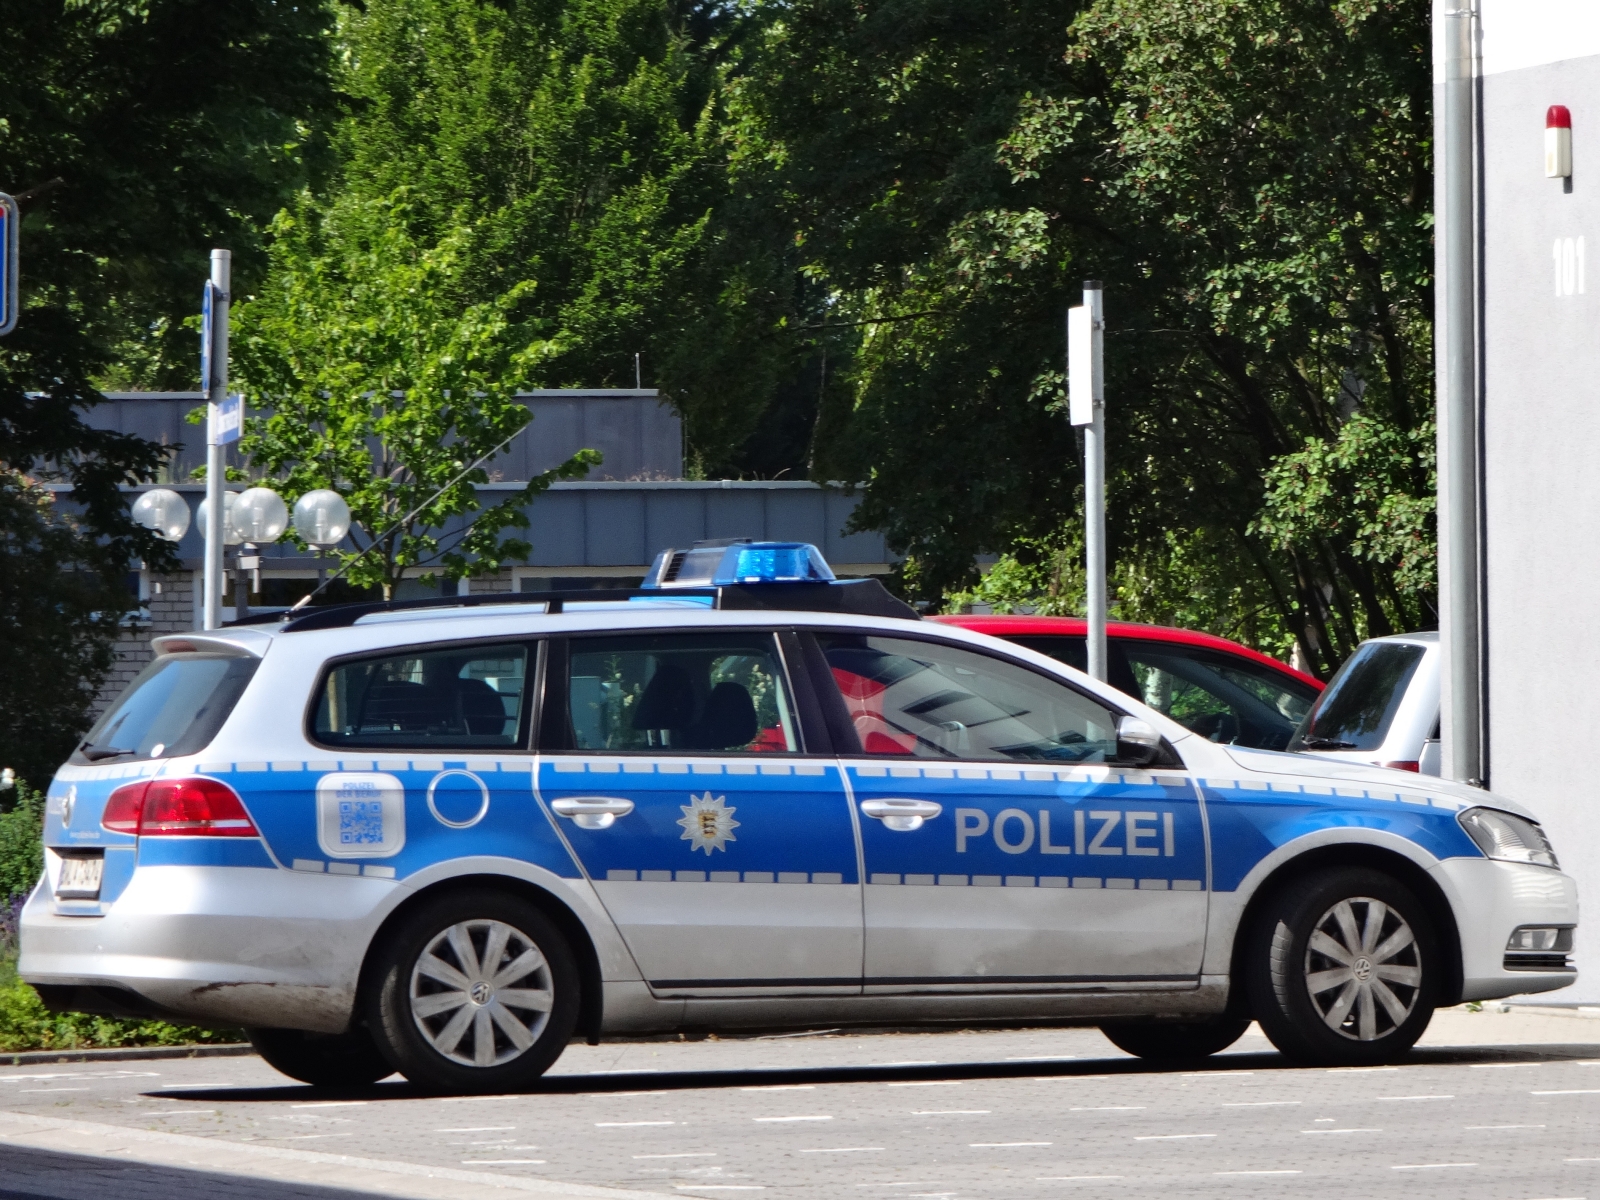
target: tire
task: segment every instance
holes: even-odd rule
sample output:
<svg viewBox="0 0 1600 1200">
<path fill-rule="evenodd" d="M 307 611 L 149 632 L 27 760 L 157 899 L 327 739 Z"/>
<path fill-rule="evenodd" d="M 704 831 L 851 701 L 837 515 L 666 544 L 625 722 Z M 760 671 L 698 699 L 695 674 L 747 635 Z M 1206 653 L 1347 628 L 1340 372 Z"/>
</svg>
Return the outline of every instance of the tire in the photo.
<svg viewBox="0 0 1600 1200">
<path fill-rule="evenodd" d="M 1238 1040 L 1249 1026 L 1249 1018 L 1218 1016 L 1204 1020 L 1116 1022 L 1101 1024 L 1101 1031 L 1114 1045 L 1128 1053 L 1153 1062 L 1177 1062 L 1198 1060 L 1222 1051 Z"/>
<path fill-rule="evenodd" d="M 394 1073 L 394 1067 L 381 1053 L 366 1028 L 360 1028 L 344 1034 L 322 1034 L 286 1029 L 252 1029 L 247 1031 L 250 1042 L 260 1056 L 276 1070 L 301 1082 L 324 1088 L 360 1088 L 368 1086 Z"/>
<path fill-rule="evenodd" d="M 373 986 L 368 998 L 368 1021 L 382 1054 L 410 1081 L 429 1090 L 464 1093 L 513 1091 L 532 1085 L 560 1055 L 573 1033 L 578 1018 L 580 983 L 572 954 L 561 932 L 539 908 L 521 897 L 489 889 L 444 894 L 407 915 L 377 949 Z M 493 964 L 479 965 L 479 959 L 492 956 Z"/>
<path fill-rule="evenodd" d="M 1267 1037 L 1286 1057 L 1307 1065 L 1369 1065 L 1394 1061 L 1405 1054 L 1426 1029 L 1437 1001 L 1443 964 L 1433 923 L 1425 907 L 1409 889 L 1389 875 L 1369 868 L 1340 868 L 1316 872 L 1268 897 L 1255 923 L 1246 952 L 1245 987 L 1255 1015 Z"/>
</svg>

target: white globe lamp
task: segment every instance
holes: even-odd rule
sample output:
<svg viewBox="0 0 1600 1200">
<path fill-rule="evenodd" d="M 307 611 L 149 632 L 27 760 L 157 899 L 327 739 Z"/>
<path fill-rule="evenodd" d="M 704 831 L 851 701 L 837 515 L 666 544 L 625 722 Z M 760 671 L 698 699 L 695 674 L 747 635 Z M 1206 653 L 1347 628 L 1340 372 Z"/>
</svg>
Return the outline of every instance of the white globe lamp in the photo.
<svg viewBox="0 0 1600 1200">
<path fill-rule="evenodd" d="M 231 513 L 232 521 L 240 533 L 242 541 L 253 544 L 269 544 L 277 541 L 288 527 L 289 514 L 285 502 L 275 491 L 265 487 L 253 487 L 240 494 Z"/>
<path fill-rule="evenodd" d="M 351 523 L 351 514 L 348 504 L 338 492 L 327 489 L 320 489 L 303 494 L 295 504 L 292 522 L 298 535 L 308 544 L 320 550 L 338 545 L 347 536 Z"/>
<path fill-rule="evenodd" d="M 164 540 L 175 543 L 181 541 L 191 523 L 190 509 L 181 495 L 169 489 L 157 488 L 142 493 L 132 506 L 131 515 L 137 524 L 153 531 Z"/>
<path fill-rule="evenodd" d="M 240 494 L 224 491 L 223 536 L 224 545 L 236 545 L 246 540 L 236 525 L 236 510 Z M 209 509 L 208 501 L 202 500 L 198 507 L 196 521 L 203 532 L 207 527 Z"/>
</svg>

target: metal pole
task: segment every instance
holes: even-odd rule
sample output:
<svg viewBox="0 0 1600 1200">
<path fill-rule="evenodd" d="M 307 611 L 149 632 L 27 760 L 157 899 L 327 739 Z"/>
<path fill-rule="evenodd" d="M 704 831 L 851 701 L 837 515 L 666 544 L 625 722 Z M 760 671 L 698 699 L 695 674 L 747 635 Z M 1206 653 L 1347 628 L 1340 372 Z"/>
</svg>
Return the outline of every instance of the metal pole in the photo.
<svg viewBox="0 0 1600 1200">
<path fill-rule="evenodd" d="M 1438 258 L 1441 306 L 1437 344 L 1440 578 L 1442 671 L 1441 705 L 1442 765 L 1445 777 L 1482 785 L 1481 663 L 1476 366 L 1476 235 L 1474 205 L 1474 0 L 1460 0 L 1457 8 L 1444 10 L 1444 48 L 1443 93 L 1438 136 L 1440 180 Z"/>
<path fill-rule="evenodd" d="M 225 448 L 219 441 L 218 407 L 226 395 L 228 383 L 228 314 L 231 279 L 231 251 L 215 248 L 211 255 L 211 281 L 216 290 L 212 303 L 211 356 L 211 378 L 202 381 L 208 400 L 208 434 L 206 490 L 208 512 L 204 537 L 204 605 L 203 628 L 210 630 L 220 627 L 223 588 Z"/>
<path fill-rule="evenodd" d="M 1067 378 L 1071 424 L 1084 430 L 1085 481 L 1085 543 L 1087 631 L 1087 672 L 1096 679 L 1107 682 L 1106 618 L 1105 492 L 1103 350 L 1103 288 L 1099 281 L 1085 281 L 1082 305 L 1069 308 L 1067 324 Z"/>
<path fill-rule="evenodd" d="M 1100 281 L 1085 281 L 1083 297 L 1084 306 L 1089 312 L 1092 342 L 1093 421 L 1084 427 L 1085 469 L 1085 545 L 1087 638 L 1087 672 L 1102 683 L 1108 681 L 1106 631 L 1107 607 L 1105 529 L 1105 431 L 1103 373 L 1103 291 Z"/>
</svg>

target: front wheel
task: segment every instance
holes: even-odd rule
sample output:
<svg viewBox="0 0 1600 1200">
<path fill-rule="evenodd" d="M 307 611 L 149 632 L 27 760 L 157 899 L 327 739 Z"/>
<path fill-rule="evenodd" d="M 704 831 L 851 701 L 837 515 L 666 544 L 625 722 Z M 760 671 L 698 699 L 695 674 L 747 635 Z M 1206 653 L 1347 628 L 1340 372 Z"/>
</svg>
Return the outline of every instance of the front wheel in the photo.
<svg viewBox="0 0 1600 1200">
<path fill-rule="evenodd" d="M 1432 919 L 1412 892 L 1393 877 L 1368 868 L 1343 868 L 1317 872 L 1288 886 L 1266 900 L 1248 943 L 1245 983 L 1254 1013 L 1269 1039 L 1286 1057 L 1311 1065 L 1366 1065 L 1391 1061 L 1406 1053 L 1426 1029 L 1437 1001 L 1442 963 Z"/>
<path fill-rule="evenodd" d="M 1177 1062 L 1201 1059 L 1226 1049 L 1241 1037 L 1250 1023 L 1247 1018 L 1217 1016 L 1205 1019 L 1184 1021 L 1144 1021 L 1110 1022 L 1101 1025 L 1101 1031 L 1114 1045 L 1130 1054 L 1153 1062 Z"/>
<path fill-rule="evenodd" d="M 424 1087 L 453 1092 L 511 1091 L 530 1085 L 559 1057 L 572 1035 L 578 1016 L 579 982 L 573 956 L 560 931 L 539 908 L 521 897 L 496 891 L 476 890 L 443 895 L 408 915 L 379 948 L 367 1018 L 381 1050 L 407 1079 Z"/>
<path fill-rule="evenodd" d="M 330 1088 L 358 1088 L 367 1086 L 394 1073 L 394 1068 L 380 1052 L 367 1030 L 359 1028 L 343 1034 L 324 1034 L 284 1029 L 250 1029 L 247 1033 L 253 1048 L 272 1067 L 293 1079 L 316 1086 Z"/>
</svg>

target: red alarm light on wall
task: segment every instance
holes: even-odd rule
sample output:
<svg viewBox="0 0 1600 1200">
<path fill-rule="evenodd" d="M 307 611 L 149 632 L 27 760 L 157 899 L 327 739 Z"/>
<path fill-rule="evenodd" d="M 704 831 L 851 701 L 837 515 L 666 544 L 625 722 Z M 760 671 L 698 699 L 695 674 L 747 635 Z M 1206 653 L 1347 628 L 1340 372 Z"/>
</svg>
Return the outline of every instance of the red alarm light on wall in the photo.
<svg viewBox="0 0 1600 1200">
<path fill-rule="evenodd" d="M 1566 178 L 1572 175 L 1571 114 L 1565 105 L 1551 105 L 1547 111 L 1545 134 L 1545 173 L 1548 178 Z"/>
</svg>

